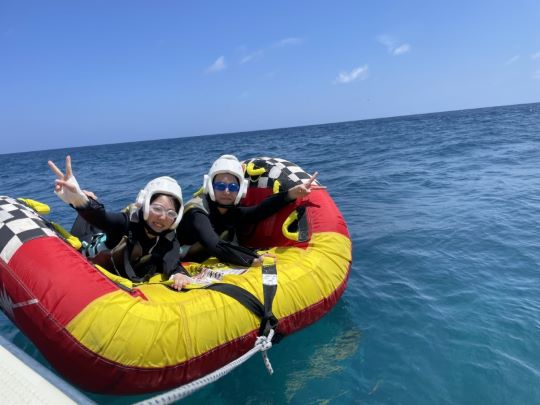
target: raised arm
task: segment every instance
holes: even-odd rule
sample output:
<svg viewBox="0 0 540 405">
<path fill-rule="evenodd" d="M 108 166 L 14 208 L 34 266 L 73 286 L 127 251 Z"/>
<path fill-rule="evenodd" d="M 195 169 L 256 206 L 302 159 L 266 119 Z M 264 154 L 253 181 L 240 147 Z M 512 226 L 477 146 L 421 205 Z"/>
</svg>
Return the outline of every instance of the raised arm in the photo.
<svg viewBox="0 0 540 405">
<path fill-rule="evenodd" d="M 260 204 L 248 207 L 238 207 L 242 217 L 242 221 L 254 222 L 258 222 L 274 214 L 288 204 L 299 198 L 307 196 L 311 191 L 312 183 L 316 178 L 318 173 L 316 171 L 306 183 L 297 185 L 286 191 L 271 195 L 261 202 Z"/>
<path fill-rule="evenodd" d="M 120 212 L 107 212 L 102 204 L 98 202 L 93 193 L 81 190 L 72 170 L 71 156 L 67 155 L 65 165 L 65 175 L 52 161 L 48 161 L 48 165 L 57 177 L 55 184 L 55 192 L 61 200 L 74 207 L 83 218 L 89 223 L 105 232 L 109 238 L 115 240 L 120 238 L 127 228 L 128 220 L 126 215 Z"/>
<path fill-rule="evenodd" d="M 311 189 L 312 185 L 316 178 L 319 172 L 315 172 L 306 183 L 300 184 L 295 186 L 289 190 L 288 191 L 288 196 L 289 200 L 293 201 L 297 199 L 297 198 L 301 198 L 307 196 L 311 191 Z"/>
</svg>

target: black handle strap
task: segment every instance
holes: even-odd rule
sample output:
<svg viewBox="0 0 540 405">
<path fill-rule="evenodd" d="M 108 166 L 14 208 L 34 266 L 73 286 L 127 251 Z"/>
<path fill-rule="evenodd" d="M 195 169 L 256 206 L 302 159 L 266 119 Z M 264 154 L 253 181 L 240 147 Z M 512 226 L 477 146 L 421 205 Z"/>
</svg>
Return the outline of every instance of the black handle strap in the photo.
<svg viewBox="0 0 540 405">
<path fill-rule="evenodd" d="M 219 292 L 229 296 L 237 301 L 261 320 L 259 331 L 259 336 L 263 335 L 267 336 L 271 329 L 275 329 L 279 322 L 272 312 L 272 306 L 275 295 L 277 291 L 277 266 L 275 264 L 263 266 L 262 270 L 263 284 L 263 290 L 264 304 L 261 303 L 257 297 L 250 292 L 236 285 L 221 283 L 210 284 L 206 289 Z M 283 337 L 277 332 L 272 340 L 276 343 Z"/>
</svg>

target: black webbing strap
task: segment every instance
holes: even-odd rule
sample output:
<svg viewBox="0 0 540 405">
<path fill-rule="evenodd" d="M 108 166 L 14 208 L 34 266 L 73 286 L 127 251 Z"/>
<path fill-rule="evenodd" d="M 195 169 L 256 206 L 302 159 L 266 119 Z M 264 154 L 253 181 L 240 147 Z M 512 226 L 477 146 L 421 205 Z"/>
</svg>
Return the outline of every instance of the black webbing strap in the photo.
<svg viewBox="0 0 540 405">
<path fill-rule="evenodd" d="M 225 248 L 233 251 L 237 251 L 245 254 L 249 256 L 254 258 L 258 258 L 259 256 L 256 251 L 253 250 L 255 249 L 252 249 L 232 243 L 233 242 L 224 242 L 226 243 L 226 247 L 224 246 Z"/>
<path fill-rule="evenodd" d="M 222 249 L 232 256 L 236 257 L 244 262 L 244 265 L 249 266 L 251 263 L 251 261 L 246 260 L 241 254 L 245 255 L 254 259 L 258 258 L 260 256 L 252 249 L 231 243 L 226 241 L 220 240 L 218 243 L 218 247 Z"/>
<path fill-rule="evenodd" d="M 309 228 L 306 214 L 307 210 L 305 206 L 300 206 L 297 208 L 298 218 L 298 234 L 299 236 L 298 241 L 301 242 L 305 242 L 309 240 Z"/>
<path fill-rule="evenodd" d="M 275 262 L 271 265 L 263 265 L 262 269 L 263 285 L 264 307 L 264 316 L 261 321 L 261 327 L 260 325 L 259 335 L 266 335 L 269 331 L 277 326 L 278 322 L 272 312 L 272 307 L 274 298 L 277 291 L 277 268 Z"/>
<path fill-rule="evenodd" d="M 236 285 L 221 283 L 211 284 L 204 288 L 222 293 L 236 300 L 261 320 L 259 331 L 259 336 L 267 335 L 271 329 L 275 329 L 278 324 L 278 319 L 272 314 L 272 305 L 277 289 L 277 269 L 275 264 L 262 267 L 264 306 L 259 299 L 250 292 Z M 277 332 L 272 340 L 276 343 L 280 340 L 281 336 Z"/>
<path fill-rule="evenodd" d="M 265 309 L 262 303 L 258 299 L 258 298 L 248 291 L 242 288 L 235 285 L 222 283 L 213 283 L 204 288 L 211 290 L 219 292 L 224 294 L 236 300 L 255 315 L 259 318 L 263 318 L 265 314 Z"/>
<path fill-rule="evenodd" d="M 130 259 L 131 253 L 133 249 L 132 247 L 130 250 L 130 244 L 128 241 L 128 244 L 124 250 L 124 256 L 123 254 L 124 262 L 124 270 L 126 274 L 131 281 L 138 282 L 142 282 L 145 280 L 144 277 L 141 277 L 137 276 L 131 264 Z"/>
<path fill-rule="evenodd" d="M 131 264 L 131 258 L 133 250 L 135 246 L 134 238 L 131 230 L 129 230 L 127 239 L 126 243 L 127 243 L 123 253 L 124 263 L 124 270 L 126 274 L 131 281 L 138 282 L 143 282 L 149 278 L 145 276 L 141 277 L 137 276 L 137 275 Z"/>
</svg>

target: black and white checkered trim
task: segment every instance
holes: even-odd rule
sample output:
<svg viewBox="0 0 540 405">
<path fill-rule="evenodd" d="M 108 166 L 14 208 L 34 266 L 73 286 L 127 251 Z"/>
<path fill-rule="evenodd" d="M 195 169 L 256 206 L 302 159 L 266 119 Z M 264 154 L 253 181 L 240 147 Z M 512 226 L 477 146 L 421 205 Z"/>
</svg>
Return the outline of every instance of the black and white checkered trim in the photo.
<svg viewBox="0 0 540 405">
<path fill-rule="evenodd" d="M 252 162 L 255 168 L 264 168 L 265 172 L 261 176 L 250 177 L 247 173 L 246 176 L 250 181 L 250 186 L 253 187 L 262 188 L 273 187 L 275 181 L 278 180 L 280 184 L 279 191 L 287 190 L 308 180 L 311 176 L 308 174 L 301 168 L 295 164 L 281 158 L 261 157 L 250 159 L 243 162 L 246 166 Z M 318 184 L 316 181 L 314 184 Z"/>
<path fill-rule="evenodd" d="M 23 243 L 33 239 L 45 236 L 57 236 L 55 232 L 49 228 L 45 222 L 30 208 L 12 198 L 4 196 L 0 196 L 0 256 L 5 262 L 9 262 L 11 258 Z"/>
</svg>

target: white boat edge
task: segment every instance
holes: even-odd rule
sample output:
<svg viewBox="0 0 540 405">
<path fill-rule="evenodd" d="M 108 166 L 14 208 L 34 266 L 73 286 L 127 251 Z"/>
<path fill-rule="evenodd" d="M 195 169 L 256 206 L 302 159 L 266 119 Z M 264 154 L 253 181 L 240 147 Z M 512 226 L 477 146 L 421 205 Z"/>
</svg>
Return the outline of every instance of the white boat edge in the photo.
<svg viewBox="0 0 540 405">
<path fill-rule="evenodd" d="M 47 404 L 55 405 L 64 404 L 95 404 L 92 401 L 15 345 L 0 335 L 0 387 L 1 397 L 0 402 L 4 403 Z"/>
</svg>

